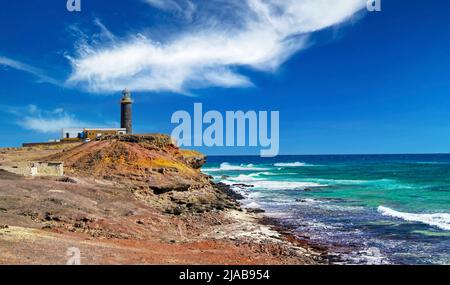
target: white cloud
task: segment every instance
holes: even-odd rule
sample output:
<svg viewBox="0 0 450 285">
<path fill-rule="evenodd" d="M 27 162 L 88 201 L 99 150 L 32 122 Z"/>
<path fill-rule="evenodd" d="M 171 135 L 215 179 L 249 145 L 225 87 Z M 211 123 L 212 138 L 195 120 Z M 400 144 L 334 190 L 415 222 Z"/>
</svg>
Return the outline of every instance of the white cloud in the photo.
<svg viewBox="0 0 450 285">
<path fill-rule="evenodd" d="M 37 68 L 19 61 L 11 59 L 6 57 L 0 56 L 0 66 L 4 66 L 8 67 L 25 72 L 26 72 L 35 76 L 42 82 L 50 83 L 56 85 L 60 85 L 60 83 L 56 80 L 48 76 L 41 70 Z"/>
<path fill-rule="evenodd" d="M 42 133 L 56 133 L 60 132 L 62 128 L 89 127 L 117 127 L 117 123 L 113 122 L 106 124 L 101 122 L 101 124 L 83 121 L 76 118 L 76 116 L 67 112 L 62 108 L 58 108 L 51 110 L 44 110 L 40 109 L 35 105 L 30 105 L 23 107 L 13 107 L 0 105 L 1 108 L 8 113 L 13 115 L 17 118 L 15 122 L 16 124 L 24 129 Z"/>
<path fill-rule="evenodd" d="M 115 92 L 127 87 L 137 91 L 170 91 L 183 93 L 190 89 L 214 86 L 227 87 L 243 87 L 252 85 L 250 79 L 239 73 L 239 68 L 244 67 L 265 72 L 274 72 L 295 53 L 307 47 L 309 34 L 344 22 L 366 6 L 366 0 L 286 0 L 282 1 L 272 0 L 230 0 L 226 5 L 224 0 L 212 0 L 202 6 L 198 3 L 196 12 L 199 21 L 189 29 L 184 29 L 177 34 L 169 36 L 165 42 L 155 42 L 151 38 L 140 35 L 132 36 L 128 39 L 98 47 L 84 45 L 77 47 L 77 55 L 70 58 L 73 70 L 67 83 L 81 86 L 93 92 Z M 145 0 L 149 3 L 162 9 L 178 9 L 180 1 Z M 233 7 L 233 19 L 226 21 L 219 5 L 224 5 L 223 9 Z"/>
</svg>

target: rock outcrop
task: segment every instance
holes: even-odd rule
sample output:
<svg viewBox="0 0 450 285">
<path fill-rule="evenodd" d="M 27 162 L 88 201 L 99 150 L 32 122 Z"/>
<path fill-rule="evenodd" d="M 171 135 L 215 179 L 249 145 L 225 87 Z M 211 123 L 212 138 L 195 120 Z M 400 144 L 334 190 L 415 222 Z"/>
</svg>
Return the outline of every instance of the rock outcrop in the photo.
<svg viewBox="0 0 450 285">
<path fill-rule="evenodd" d="M 66 173 L 73 176 L 81 176 L 107 180 L 123 186 L 132 191 L 137 198 L 168 213 L 179 215 L 185 212 L 205 212 L 217 209 L 221 210 L 227 208 L 238 209 L 239 205 L 225 192 L 211 182 L 209 177 L 201 173 L 200 169 L 207 159 L 203 154 L 190 150 L 182 150 L 173 144 L 169 136 L 158 134 L 152 135 L 140 135 L 106 136 L 96 141 L 80 145 L 74 148 L 46 158 L 50 160 L 64 161 Z"/>
</svg>

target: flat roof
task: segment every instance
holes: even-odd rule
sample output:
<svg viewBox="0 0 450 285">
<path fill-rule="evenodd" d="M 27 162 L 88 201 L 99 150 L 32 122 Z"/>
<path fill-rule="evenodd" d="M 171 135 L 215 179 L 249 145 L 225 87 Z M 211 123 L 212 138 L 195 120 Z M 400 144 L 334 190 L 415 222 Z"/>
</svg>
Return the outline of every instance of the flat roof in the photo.
<svg viewBox="0 0 450 285">
<path fill-rule="evenodd" d="M 95 130 L 102 131 L 126 131 L 126 128 L 84 128 L 85 131 L 91 131 Z"/>
</svg>

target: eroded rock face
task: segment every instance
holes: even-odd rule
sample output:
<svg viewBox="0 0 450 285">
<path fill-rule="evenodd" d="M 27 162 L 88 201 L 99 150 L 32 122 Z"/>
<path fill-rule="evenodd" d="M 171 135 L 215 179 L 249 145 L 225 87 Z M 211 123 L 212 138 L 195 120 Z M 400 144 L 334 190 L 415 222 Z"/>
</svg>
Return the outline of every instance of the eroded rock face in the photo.
<svg viewBox="0 0 450 285">
<path fill-rule="evenodd" d="M 210 178 L 199 170 L 206 160 L 204 155 L 195 151 L 181 150 L 173 144 L 169 136 L 157 134 L 155 135 L 140 135 L 106 136 L 97 141 L 84 144 L 50 157 L 48 159 L 61 161 L 65 163 L 67 173 L 71 175 L 96 178 L 111 181 L 132 191 L 136 198 L 156 207 L 167 213 L 180 214 L 187 212 L 195 212 L 199 213 L 219 209 L 232 208 L 236 209 L 240 206 L 223 191 L 210 182 Z"/>
<path fill-rule="evenodd" d="M 203 155 L 203 154 L 193 151 L 189 151 L 181 150 L 182 158 L 185 162 L 193 168 L 196 169 L 201 169 L 201 168 L 206 162 L 206 156 Z"/>
</svg>

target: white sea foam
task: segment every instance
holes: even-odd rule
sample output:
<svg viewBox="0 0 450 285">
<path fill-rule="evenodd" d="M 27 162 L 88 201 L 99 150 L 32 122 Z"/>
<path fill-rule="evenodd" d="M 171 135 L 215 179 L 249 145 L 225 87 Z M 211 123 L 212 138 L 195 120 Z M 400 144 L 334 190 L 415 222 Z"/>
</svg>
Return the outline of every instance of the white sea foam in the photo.
<svg viewBox="0 0 450 285">
<path fill-rule="evenodd" d="M 274 166 L 279 167 L 296 167 L 309 166 L 305 163 L 301 162 L 295 162 L 291 163 L 275 163 Z"/>
<path fill-rule="evenodd" d="M 259 204 L 255 202 L 251 202 L 251 203 L 245 205 L 246 208 L 256 209 L 261 207 L 261 205 L 259 205 Z"/>
<path fill-rule="evenodd" d="M 389 259 L 388 261 L 387 257 L 382 254 L 380 249 L 376 247 L 371 247 L 351 254 L 346 256 L 351 262 L 351 264 L 377 265 L 382 265 L 389 264 Z"/>
<path fill-rule="evenodd" d="M 243 174 L 233 177 L 229 177 L 221 181 L 226 184 L 231 186 L 234 184 L 250 184 L 248 188 L 259 190 L 303 190 L 308 188 L 321 187 L 325 187 L 329 185 L 320 183 L 307 181 L 285 181 L 271 180 L 264 178 L 258 177 L 262 172 L 256 172 L 258 173 Z"/>
<path fill-rule="evenodd" d="M 284 175 L 291 174 L 289 173 L 276 173 L 265 171 L 266 172 L 261 172 L 250 174 L 253 176 L 258 176 L 262 175 L 269 176 Z"/>
<path fill-rule="evenodd" d="M 443 230 L 450 231 L 450 214 L 446 213 L 426 214 L 420 214 L 400 212 L 394 210 L 383 206 L 378 206 L 378 212 L 385 216 L 389 216 L 402 219 L 407 221 L 414 222 L 418 222 L 430 225 L 439 228 Z"/>
<path fill-rule="evenodd" d="M 292 175 L 296 175 L 296 173 L 282 173 L 264 172 L 258 172 L 254 173 L 251 173 L 247 175 L 240 174 L 242 175 L 239 176 L 244 178 L 248 177 L 252 178 L 265 179 L 261 177 L 261 175 L 266 176 L 281 176 Z"/>
<path fill-rule="evenodd" d="M 232 181 L 239 182 L 250 182 L 262 180 L 260 178 L 256 178 L 257 175 L 253 174 L 246 175 L 244 174 L 240 174 L 240 175 L 236 177 L 231 177 L 227 179 Z"/>
<path fill-rule="evenodd" d="M 250 182 L 253 189 L 266 190 L 304 190 L 308 188 L 323 187 L 328 186 L 322 184 L 310 182 L 301 182 L 281 181 L 261 180 L 247 181 L 227 180 L 223 180 L 222 182 L 229 185 L 235 184 L 239 182 Z"/>
<path fill-rule="evenodd" d="M 229 163 L 225 162 L 226 163 L 222 163 L 219 168 L 206 168 L 202 169 L 206 172 L 219 171 L 251 171 L 253 170 L 258 171 L 262 171 L 267 170 L 270 168 L 256 167 L 252 164 L 246 164 L 248 165 L 243 164 L 239 165 L 233 165 Z"/>
</svg>

